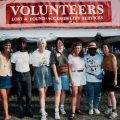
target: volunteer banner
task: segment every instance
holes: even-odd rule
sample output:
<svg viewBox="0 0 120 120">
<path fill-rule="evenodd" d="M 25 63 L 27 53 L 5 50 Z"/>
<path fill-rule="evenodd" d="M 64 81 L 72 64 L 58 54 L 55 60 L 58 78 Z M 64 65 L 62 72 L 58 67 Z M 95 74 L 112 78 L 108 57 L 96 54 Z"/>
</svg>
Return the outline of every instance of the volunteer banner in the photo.
<svg viewBox="0 0 120 120">
<path fill-rule="evenodd" d="M 48 28 L 97 28 L 101 28 L 108 27 L 106 28 L 115 27 L 120 27 L 120 9 L 119 4 L 120 6 L 120 0 L 84 0 L 82 1 L 72 0 L 67 1 L 67 0 L 40 0 L 0 0 L 0 29 L 9 29 L 14 28 L 12 29 L 32 28 L 41 28 L 39 27 Z"/>
</svg>

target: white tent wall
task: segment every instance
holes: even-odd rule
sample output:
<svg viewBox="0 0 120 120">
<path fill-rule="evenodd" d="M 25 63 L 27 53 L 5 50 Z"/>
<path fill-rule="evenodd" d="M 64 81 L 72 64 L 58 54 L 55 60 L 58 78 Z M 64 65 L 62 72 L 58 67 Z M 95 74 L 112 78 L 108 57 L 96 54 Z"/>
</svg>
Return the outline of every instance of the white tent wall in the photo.
<svg viewBox="0 0 120 120">
<path fill-rule="evenodd" d="M 57 28 L 53 29 L 54 28 L 41 28 L 37 29 L 33 29 L 29 30 L 31 29 L 14 30 L 0 30 L 0 40 L 3 40 L 7 38 L 13 39 L 11 38 L 25 37 L 30 39 L 28 40 L 34 41 L 38 41 L 39 38 L 44 38 L 48 41 L 50 41 L 56 39 L 58 37 L 95 37 L 97 33 L 98 35 L 99 33 L 102 37 L 113 36 L 120 36 L 120 30 L 119 28 L 115 29 L 116 28 L 110 29 L 66 29 L 60 28 L 62 29 Z"/>
<path fill-rule="evenodd" d="M 86 42 L 90 41 L 92 39 L 88 39 L 94 37 L 98 34 L 102 36 L 103 37 L 107 37 L 108 35 L 110 39 L 113 36 L 120 36 L 120 9 L 119 4 L 120 6 L 120 0 L 31 0 L 1 0 L 0 3 L 0 13 L 2 16 L 0 19 L 0 39 L 1 41 L 7 38 L 14 39 L 12 38 L 24 37 L 28 38 L 29 41 L 38 41 L 39 38 L 44 38 L 48 41 L 55 40 L 57 37 L 72 38 L 76 37 L 85 41 Z M 46 11 L 45 16 L 42 11 L 39 11 L 35 12 L 35 8 L 39 10 L 38 8 L 42 9 L 42 8 L 46 9 L 46 6 L 48 6 L 50 11 Z M 63 19 L 59 21 L 59 19 L 51 19 L 41 20 L 41 17 L 46 18 L 51 18 L 58 17 L 56 18 L 66 17 L 70 17 L 67 21 L 67 19 Z M 80 18 L 78 19 L 70 19 L 71 17 L 75 18 Z M 40 20 L 36 19 L 40 16 Z M 102 16 L 102 19 L 96 19 L 100 17 L 101 18 Z M 15 8 L 21 8 L 16 10 L 15 9 Z M 34 22 L 33 18 L 36 18 Z M 58 8 L 56 7 L 61 8 L 61 9 L 56 9 Z M 54 2 L 56 6 L 53 5 Z M 26 11 L 24 14 L 24 10 Z M 85 10 L 88 9 L 88 11 Z M 43 7 L 40 6 L 45 6 Z M 66 9 L 65 11 L 63 10 Z M 62 13 L 61 10 L 62 9 Z"/>
</svg>

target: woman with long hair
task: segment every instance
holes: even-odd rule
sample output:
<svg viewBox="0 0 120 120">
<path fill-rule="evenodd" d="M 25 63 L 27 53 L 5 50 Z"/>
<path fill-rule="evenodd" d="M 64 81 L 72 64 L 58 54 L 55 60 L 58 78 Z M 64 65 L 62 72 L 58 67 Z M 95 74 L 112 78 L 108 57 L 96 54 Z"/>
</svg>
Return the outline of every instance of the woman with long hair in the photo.
<svg viewBox="0 0 120 120">
<path fill-rule="evenodd" d="M 4 41 L 3 45 L 3 49 L 0 53 L 0 94 L 2 99 L 4 111 L 4 120 L 10 120 L 11 116 L 10 118 L 8 107 L 8 103 L 9 99 L 10 88 L 12 88 L 12 76 L 11 63 L 11 59 L 10 61 L 11 57 L 11 52 L 10 54 L 11 48 L 11 44 L 9 39 L 8 39 Z"/>
<path fill-rule="evenodd" d="M 76 112 L 81 113 L 80 109 L 79 106 L 80 108 L 81 95 L 83 90 L 83 86 L 86 84 L 85 69 L 85 63 L 83 58 L 82 57 L 82 44 L 78 42 L 73 45 L 72 53 L 69 55 L 68 60 L 69 64 L 69 68 L 70 80 L 72 88 L 72 112 L 70 116 L 70 119 L 73 119 L 75 116 L 75 111 L 78 111 Z M 77 110 L 76 108 L 77 105 Z M 78 102 L 78 106 L 77 104 Z"/>
<path fill-rule="evenodd" d="M 110 53 L 110 46 L 106 44 L 103 44 L 102 46 L 102 50 L 104 55 L 103 64 L 103 66 L 105 73 L 102 84 L 103 89 L 107 94 L 108 103 L 108 107 L 106 111 L 105 110 L 105 114 L 110 114 L 109 118 L 110 117 L 112 119 L 117 117 L 118 116 L 116 110 L 116 99 L 114 91 L 115 91 L 115 87 L 113 86 L 117 85 L 117 62 L 116 58 L 114 54 Z"/>
</svg>

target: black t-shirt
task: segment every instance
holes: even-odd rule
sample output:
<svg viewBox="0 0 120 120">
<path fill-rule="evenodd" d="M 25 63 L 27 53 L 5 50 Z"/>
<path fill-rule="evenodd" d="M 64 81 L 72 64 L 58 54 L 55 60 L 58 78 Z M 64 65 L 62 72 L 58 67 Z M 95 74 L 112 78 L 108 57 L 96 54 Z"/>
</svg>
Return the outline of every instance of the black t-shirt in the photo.
<svg viewBox="0 0 120 120">
<path fill-rule="evenodd" d="M 53 50 L 51 53 L 51 64 L 55 64 L 57 66 L 55 67 L 65 66 L 63 65 L 68 65 L 68 54 L 67 50 L 64 50 L 63 53 L 61 53 L 57 50 Z"/>
</svg>

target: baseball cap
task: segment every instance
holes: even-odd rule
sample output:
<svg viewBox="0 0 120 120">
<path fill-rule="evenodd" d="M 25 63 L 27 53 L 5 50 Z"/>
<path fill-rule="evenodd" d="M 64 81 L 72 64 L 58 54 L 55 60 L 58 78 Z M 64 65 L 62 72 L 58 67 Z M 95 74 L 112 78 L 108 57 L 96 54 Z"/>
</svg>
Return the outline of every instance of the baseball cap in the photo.
<svg viewBox="0 0 120 120">
<path fill-rule="evenodd" d="M 97 48 L 97 46 L 95 42 L 91 42 L 88 44 L 88 48 Z"/>
</svg>

